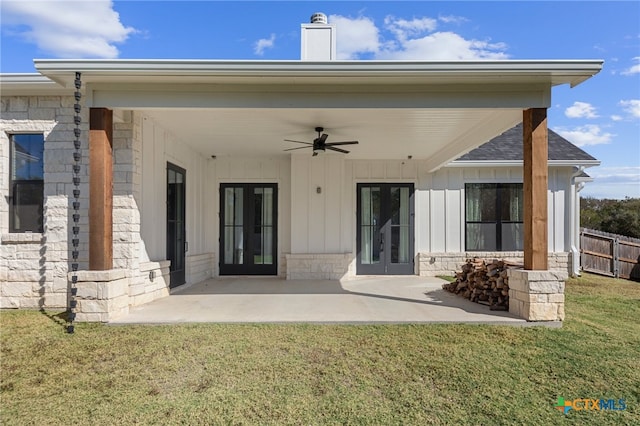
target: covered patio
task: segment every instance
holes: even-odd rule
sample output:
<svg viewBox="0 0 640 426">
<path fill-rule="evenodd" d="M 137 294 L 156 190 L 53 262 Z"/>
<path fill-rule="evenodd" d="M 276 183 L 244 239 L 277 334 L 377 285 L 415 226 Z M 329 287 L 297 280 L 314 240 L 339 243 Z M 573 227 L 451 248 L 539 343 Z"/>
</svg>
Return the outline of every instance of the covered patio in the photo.
<svg viewBox="0 0 640 426">
<path fill-rule="evenodd" d="M 459 323 L 513 325 L 518 326 L 535 325 L 560 326 L 560 322 L 532 323 L 507 312 L 491 311 L 488 306 L 475 303 L 442 290 L 443 279 L 432 277 L 404 276 L 365 276 L 347 280 L 285 280 L 277 278 L 253 277 L 235 277 L 211 279 L 174 291 L 170 297 L 159 299 L 145 305 L 131 308 L 128 314 L 112 320 L 110 324 L 158 324 L 181 323 L 338 323 L 349 324 L 404 323 Z"/>
<path fill-rule="evenodd" d="M 553 86 L 580 84 L 601 70 L 602 61 L 312 62 L 296 61 L 36 60 L 39 73 L 66 88 L 83 87 L 85 108 L 77 119 L 78 146 L 86 148 L 75 157 L 86 160 L 88 188 L 78 196 L 76 217 L 88 219 L 88 232 L 70 240 L 83 244 L 77 274 L 70 274 L 79 320 L 113 322 L 145 310 L 159 310 L 155 322 L 163 322 L 175 308 L 173 321 L 275 321 L 476 322 L 481 308 L 440 292 L 438 285 L 413 275 L 388 284 L 396 264 L 403 263 L 408 274 L 423 275 L 420 258 L 437 252 L 435 241 L 462 235 L 462 226 L 445 226 L 428 215 L 443 206 L 450 183 L 462 189 L 463 177 L 444 182 L 436 173 L 451 161 L 521 121 L 523 125 L 523 200 L 524 270 L 510 274 L 510 313 L 498 317 L 552 322 L 564 319 L 564 280 L 567 274 L 549 271 L 548 173 L 547 116 Z M 363 223 L 361 187 L 374 184 L 390 193 L 392 185 L 406 184 L 403 210 L 403 255 L 392 259 L 390 213 L 380 214 L 381 227 L 364 239 L 358 232 L 378 224 Z M 290 151 L 291 141 L 309 145 L 309 131 L 321 125 L 335 140 L 360 140 L 345 154 Z M 380 276 L 369 282 L 361 266 L 368 262 L 361 244 L 390 254 L 382 259 Z M 244 276 L 256 273 L 255 263 L 270 266 L 259 281 L 218 277 L 222 275 Z M 260 211 L 267 222 L 256 221 L 256 212 L 236 206 L 253 206 L 261 193 L 270 193 Z M 171 288 L 201 282 L 163 300 Z M 443 187 L 443 198 L 430 192 Z M 486 309 L 488 322 L 497 318 Z"/>
</svg>

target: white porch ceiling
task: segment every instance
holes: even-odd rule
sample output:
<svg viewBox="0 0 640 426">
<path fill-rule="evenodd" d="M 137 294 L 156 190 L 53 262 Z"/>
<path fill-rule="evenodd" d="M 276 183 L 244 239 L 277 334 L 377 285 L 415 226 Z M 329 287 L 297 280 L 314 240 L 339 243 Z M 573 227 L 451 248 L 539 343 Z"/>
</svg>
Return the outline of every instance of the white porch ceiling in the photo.
<svg viewBox="0 0 640 426">
<path fill-rule="evenodd" d="M 405 159 L 409 157 L 429 160 L 429 168 L 436 168 L 480 145 L 496 135 L 518 123 L 522 118 L 522 109 L 383 109 L 379 108 L 365 109 L 253 109 L 218 108 L 214 109 L 146 109 L 141 111 L 179 140 L 206 156 L 276 156 L 302 154 L 311 155 L 311 148 L 285 152 L 289 148 L 296 148 L 303 145 L 283 141 L 289 139 L 312 142 L 317 135 L 313 129 L 320 125 L 329 136 L 328 142 L 358 140 L 360 144 L 344 147 L 351 153 L 345 154 L 347 159 Z M 327 151 L 326 155 L 335 155 Z"/>
</svg>

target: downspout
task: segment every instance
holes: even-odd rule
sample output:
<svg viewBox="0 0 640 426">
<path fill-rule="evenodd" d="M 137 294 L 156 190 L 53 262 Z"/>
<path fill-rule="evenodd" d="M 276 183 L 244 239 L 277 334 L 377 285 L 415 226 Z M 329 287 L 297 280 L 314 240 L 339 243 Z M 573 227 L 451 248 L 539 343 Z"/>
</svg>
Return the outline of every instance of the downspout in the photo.
<svg viewBox="0 0 640 426">
<path fill-rule="evenodd" d="M 81 89 L 82 85 L 81 76 L 81 72 L 76 72 L 74 83 L 76 91 L 74 93 L 75 102 L 74 107 L 74 135 L 75 137 L 73 143 L 75 149 L 73 153 L 74 164 L 72 168 L 73 172 L 72 182 L 74 186 L 72 207 L 73 211 L 72 217 L 73 221 L 72 233 L 71 268 L 71 282 L 69 286 L 69 290 L 70 294 L 68 298 L 67 321 L 66 331 L 70 334 L 74 333 L 77 308 L 77 278 L 79 250 L 80 194 L 80 176 L 82 156 L 81 141 L 81 130 L 82 118 L 80 114 L 82 109 L 80 102 L 82 97 Z"/>
<path fill-rule="evenodd" d="M 576 171 L 570 176 L 571 194 L 571 209 L 572 211 L 570 223 L 570 237 L 571 245 L 570 249 L 571 255 L 571 275 L 575 277 L 580 275 L 580 252 L 579 248 L 580 228 L 580 199 L 579 192 L 583 187 L 585 183 L 580 183 L 576 184 L 576 178 L 584 172 L 585 168 L 584 166 L 578 166 Z"/>
</svg>

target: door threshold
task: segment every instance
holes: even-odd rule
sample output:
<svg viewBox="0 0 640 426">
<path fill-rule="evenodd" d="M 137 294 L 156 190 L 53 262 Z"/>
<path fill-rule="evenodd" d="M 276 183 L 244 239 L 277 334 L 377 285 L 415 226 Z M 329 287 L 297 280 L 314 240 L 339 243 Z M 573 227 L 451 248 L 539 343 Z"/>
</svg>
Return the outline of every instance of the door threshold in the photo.
<svg viewBox="0 0 640 426">
<path fill-rule="evenodd" d="M 398 275 L 384 274 L 366 274 L 364 275 L 354 275 L 353 278 L 355 279 L 362 278 L 366 279 L 371 278 L 397 278 L 416 277 L 420 277 L 420 275 L 416 274 L 402 274 Z"/>
<path fill-rule="evenodd" d="M 219 275 L 211 278 L 216 279 L 222 279 L 220 280 L 229 279 L 262 279 L 260 280 L 269 279 L 284 279 L 287 277 L 283 277 L 276 275 Z"/>
<path fill-rule="evenodd" d="M 186 283 L 186 282 L 182 284 L 172 288 L 169 288 L 169 295 L 180 292 L 194 285 L 196 283 Z"/>
</svg>

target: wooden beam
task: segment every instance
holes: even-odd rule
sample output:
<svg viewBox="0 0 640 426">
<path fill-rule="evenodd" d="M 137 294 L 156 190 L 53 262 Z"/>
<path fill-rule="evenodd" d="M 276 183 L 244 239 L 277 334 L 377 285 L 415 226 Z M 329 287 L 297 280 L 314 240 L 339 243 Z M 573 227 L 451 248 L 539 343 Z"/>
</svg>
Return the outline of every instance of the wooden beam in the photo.
<svg viewBox="0 0 640 426">
<path fill-rule="evenodd" d="M 112 218 L 113 202 L 113 115 L 111 110 L 104 108 L 90 108 L 89 158 L 89 178 L 90 182 L 89 211 L 89 270 L 108 270 L 113 268 L 113 222 Z"/>
<path fill-rule="evenodd" d="M 548 218 L 547 203 L 548 181 L 548 143 L 547 112 L 546 108 L 533 108 L 523 111 L 524 183 L 523 187 L 524 195 L 524 270 L 548 270 Z"/>
</svg>

